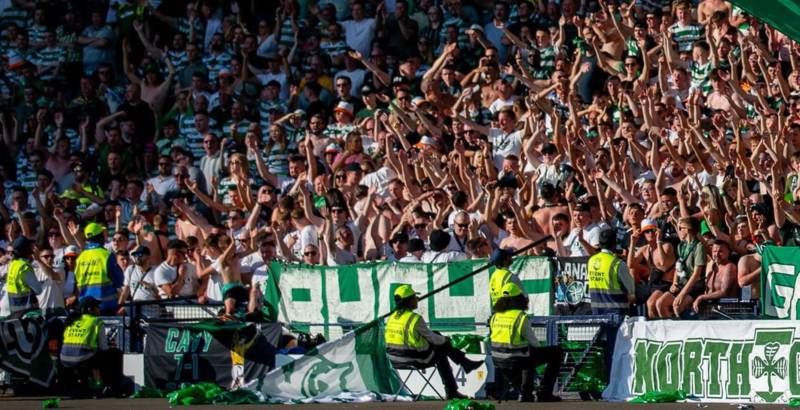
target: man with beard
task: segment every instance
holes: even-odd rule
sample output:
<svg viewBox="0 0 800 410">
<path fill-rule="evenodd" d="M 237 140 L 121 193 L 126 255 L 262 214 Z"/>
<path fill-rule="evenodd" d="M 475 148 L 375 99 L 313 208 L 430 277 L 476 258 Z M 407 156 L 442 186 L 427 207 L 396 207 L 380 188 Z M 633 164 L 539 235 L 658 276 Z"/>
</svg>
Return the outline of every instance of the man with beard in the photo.
<svg viewBox="0 0 800 410">
<path fill-rule="evenodd" d="M 733 297 L 738 298 L 740 290 L 738 284 L 738 274 L 737 265 L 730 261 L 730 255 L 731 251 L 728 242 L 721 240 L 715 240 L 712 246 L 711 251 L 712 261 L 706 268 L 706 286 L 705 293 L 697 297 L 693 303 L 693 310 L 699 314 L 703 303 L 716 301 L 721 298 Z"/>
<path fill-rule="evenodd" d="M 215 33 L 212 37 L 210 46 L 203 58 L 203 62 L 208 68 L 208 79 L 213 82 L 217 78 L 220 71 L 225 67 L 229 67 L 232 56 L 226 49 L 224 36 L 220 33 Z"/>
</svg>

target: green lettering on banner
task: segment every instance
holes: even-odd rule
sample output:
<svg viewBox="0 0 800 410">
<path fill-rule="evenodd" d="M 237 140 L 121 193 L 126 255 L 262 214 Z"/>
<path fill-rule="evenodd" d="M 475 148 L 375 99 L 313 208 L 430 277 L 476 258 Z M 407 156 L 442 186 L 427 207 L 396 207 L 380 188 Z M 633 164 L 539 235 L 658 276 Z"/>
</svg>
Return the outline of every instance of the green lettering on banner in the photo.
<svg viewBox="0 0 800 410">
<path fill-rule="evenodd" d="M 668 342 L 664 344 L 656 358 L 656 362 L 657 390 L 664 391 L 679 390 L 681 381 L 680 376 L 680 356 L 681 342 Z"/>
<path fill-rule="evenodd" d="M 165 340 L 165 353 L 175 353 L 177 349 L 177 343 L 175 340 L 180 334 L 180 330 L 176 328 L 169 328 L 166 335 Z"/>
<path fill-rule="evenodd" d="M 187 330 L 183 330 L 181 333 L 181 337 L 176 350 L 178 352 L 185 353 L 190 351 L 191 342 L 192 342 L 191 332 Z"/>
<path fill-rule="evenodd" d="M 476 319 L 474 315 L 479 303 L 476 299 L 476 293 L 473 288 L 477 282 L 476 277 L 473 276 L 449 288 L 447 292 L 441 292 L 433 296 L 429 304 L 429 315 L 431 328 L 442 331 L 459 332 L 474 332 Z M 439 265 L 428 265 L 428 282 L 430 291 L 471 273 L 476 264 L 472 262 L 466 263 Z M 458 288 L 456 292 L 452 292 L 453 288 Z M 488 275 L 483 272 L 477 275 Z"/>
<path fill-rule="evenodd" d="M 682 389 L 689 395 L 703 396 L 703 380 L 701 366 L 703 358 L 703 345 L 701 341 L 697 340 L 690 340 L 684 343 L 683 352 L 683 361 L 684 365 Z"/>
<path fill-rule="evenodd" d="M 706 393 L 706 397 L 713 398 L 721 398 L 723 393 L 721 383 L 721 359 L 726 356 L 731 344 L 723 341 L 716 341 L 708 340 L 705 342 L 704 353 L 704 357 L 708 357 L 708 381 Z"/>
<path fill-rule="evenodd" d="M 361 300 L 361 290 L 359 286 L 358 275 L 358 268 L 351 265 L 349 266 L 341 267 L 337 269 L 339 289 L 339 300 L 342 302 L 356 302 Z"/>
<path fill-rule="evenodd" d="M 800 365 L 800 343 L 796 342 L 793 342 L 790 349 L 789 358 L 789 364 L 788 369 L 790 393 L 794 396 L 800 396 L 800 371 L 798 371 L 798 365 Z"/>
<path fill-rule="evenodd" d="M 204 340 L 203 352 L 206 353 L 208 352 L 211 346 L 213 339 L 212 335 L 208 332 L 207 331 L 203 331 L 202 333 Z"/>
<path fill-rule="evenodd" d="M 654 384 L 653 365 L 659 348 L 659 344 L 645 340 L 638 340 L 634 349 L 634 376 L 632 390 L 633 394 L 642 394 L 650 391 L 657 390 Z"/>
<path fill-rule="evenodd" d="M 379 262 L 337 267 L 320 267 L 298 264 L 274 263 L 270 265 L 271 274 L 262 291 L 264 295 L 264 312 L 272 320 L 281 320 L 302 331 L 319 332 L 328 337 L 337 337 L 340 327 L 328 324 L 364 323 L 394 309 L 393 291 L 401 284 L 410 284 L 422 295 L 467 275 L 485 264 L 486 260 L 470 260 L 444 264 L 428 264 Z M 445 292 L 438 293 L 419 305 L 417 312 L 435 329 L 447 332 L 476 332 L 475 323 L 484 323 L 490 318 L 490 310 L 488 293 L 489 271 L 483 271 L 451 287 Z M 516 260 L 513 270 L 525 284 L 531 301 L 529 312 L 539 315 L 549 314 L 552 303 L 551 265 L 545 257 L 521 257 Z"/>
<path fill-rule="evenodd" d="M 749 397 L 750 390 L 750 367 L 749 358 L 753 347 L 753 343 L 733 343 L 728 358 L 728 363 L 729 373 L 727 389 L 727 398 L 736 398 Z"/>
<path fill-rule="evenodd" d="M 473 276 L 459 283 L 450 287 L 448 290 L 450 296 L 456 297 L 471 296 L 475 296 Z M 462 268 L 447 268 L 448 282 L 452 282 L 472 272 L 472 265 L 456 265 Z M 467 269 L 463 268 L 467 267 Z"/>
<path fill-rule="evenodd" d="M 311 302 L 311 290 L 307 288 L 292 288 L 291 291 L 291 300 L 294 302 Z"/>
</svg>

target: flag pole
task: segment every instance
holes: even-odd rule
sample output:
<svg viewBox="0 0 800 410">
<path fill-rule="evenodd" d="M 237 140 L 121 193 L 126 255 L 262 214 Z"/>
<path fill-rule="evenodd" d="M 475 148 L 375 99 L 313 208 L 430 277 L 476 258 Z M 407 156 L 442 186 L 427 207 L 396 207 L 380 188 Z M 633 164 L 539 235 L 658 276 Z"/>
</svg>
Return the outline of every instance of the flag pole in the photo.
<svg viewBox="0 0 800 410">
<path fill-rule="evenodd" d="M 487 261 L 488 262 L 469 273 L 430 292 L 419 297 L 419 301 L 424 300 L 436 294 L 480 273 L 493 265 Z M 523 253 L 536 246 L 552 238 L 551 234 L 546 236 L 523 247 L 513 252 L 511 256 L 513 257 Z M 367 327 L 378 321 L 382 321 L 389 316 L 397 311 L 397 307 L 389 312 L 359 327 L 359 328 Z"/>
</svg>

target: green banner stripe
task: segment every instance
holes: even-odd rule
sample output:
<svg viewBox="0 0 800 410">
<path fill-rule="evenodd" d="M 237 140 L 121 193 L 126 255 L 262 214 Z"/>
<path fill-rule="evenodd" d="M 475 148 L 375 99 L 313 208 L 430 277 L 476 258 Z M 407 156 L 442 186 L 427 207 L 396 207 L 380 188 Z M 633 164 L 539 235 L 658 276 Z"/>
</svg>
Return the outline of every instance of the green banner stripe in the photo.
<svg viewBox="0 0 800 410">
<path fill-rule="evenodd" d="M 800 25 L 795 24 L 800 18 L 800 1 L 794 0 L 732 0 L 731 2 L 738 6 L 759 19 L 768 23 L 776 29 L 796 41 L 800 41 Z"/>
<path fill-rule="evenodd" d="M 525 292 L 529 294 L 538 294 L 549 293 L 552 286 L 552 281 L 549 279 L 538 279 L 534 280 L 523 280 L 522 282 Z"/>
</svg>

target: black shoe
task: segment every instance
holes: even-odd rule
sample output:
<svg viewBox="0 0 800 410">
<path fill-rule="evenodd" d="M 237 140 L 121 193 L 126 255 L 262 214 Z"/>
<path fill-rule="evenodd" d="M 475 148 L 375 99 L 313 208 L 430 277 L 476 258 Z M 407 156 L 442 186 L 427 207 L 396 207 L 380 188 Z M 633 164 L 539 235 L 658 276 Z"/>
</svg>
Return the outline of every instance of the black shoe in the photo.
<svg viewBox="0 0 800 410">
<path fill-rule="evenodd" d="M 472 361 L 468 360 L 462 366 L 467 374 L 471 373 L 473 371 L 485 363 L 482 361 Z"/>
<path fill-rule="evenodd" d="M 534 402 L 535 400 L 535 396 L 534 398 L 533 394 L 529 394 L 531 395 L 521 395 L 518 400 L 520 402 Z"/>
<path fill-rule="evenodd" d="M 538 394 L 537 397 L 537 401 L 540 402 L 559 402 L 562 400 L 561 397 L 551 394 Z"/>
<path fill-rule="evenodd" d="M 456 390 L 455 392 L 449 393 L 446 396 L 447 400 L 462 399 L 466 399 L 469 397 L 461 393 Z"/>
</svg>

